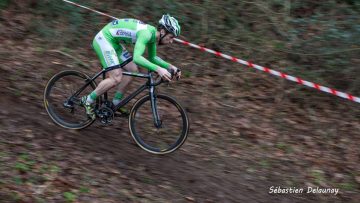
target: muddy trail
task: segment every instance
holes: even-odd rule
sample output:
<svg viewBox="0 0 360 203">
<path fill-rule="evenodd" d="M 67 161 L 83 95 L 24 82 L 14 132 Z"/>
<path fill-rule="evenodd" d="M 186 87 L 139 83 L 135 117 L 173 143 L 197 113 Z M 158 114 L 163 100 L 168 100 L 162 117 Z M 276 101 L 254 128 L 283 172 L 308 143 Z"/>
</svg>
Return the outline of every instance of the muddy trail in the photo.
<svg viewBox="0 0 360 203">
<path fill-rule="evenodd" d="M 43 106 L 43 89 L 51 76 L 61 70 L 72 69 L 92 74 L 98 71 L 98 61 L 91 49 L 59 50 L 48 50 L 42 47 L 43 41 L 30 37 L 22 41 L 2 39 L 0 51 L 0 202 L 194 202 L 355 202 L 360 199 L 359 149 L 360 137 L 360 113 L 358 104 L 291 84 L 261 73 L 244 69 L 223 60 L 201 55 L 180 45 L 173 46 L 169 51 L 182 54 L 182 61 L 174 55 L 165 59 L 173 61 L 186 72 L 182 80 L 161 88 L 160 92 L 169 94 L 177 98 L 186 109 L 190 118 L 190 134 L 184 145 L 177 152 L 164 156 L 151 155 L 136 146 L 129 133 L 127 119 L 118 118 L 109 126 L 103 126 L 98 122 L 83 130 L 77 131 L 67 130 L 55 125 L 48 116 Z M 304 188 L 305 192 L 301 194 L 269 194 L 270 186 Z M 339 188 L 339 194 L 306 194 L 306 187 Z M 130 89 L 136 88 L 143 81 L 135 80 Z"/>
</svg>

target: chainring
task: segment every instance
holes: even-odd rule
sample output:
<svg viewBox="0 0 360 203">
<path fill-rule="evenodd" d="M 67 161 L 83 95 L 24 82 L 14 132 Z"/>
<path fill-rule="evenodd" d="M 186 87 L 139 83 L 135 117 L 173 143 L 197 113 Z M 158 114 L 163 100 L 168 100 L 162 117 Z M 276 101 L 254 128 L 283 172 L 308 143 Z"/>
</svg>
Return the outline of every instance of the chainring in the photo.
<svg viewBox="0 0 360 203">
<path fill-rule="evenodd" d="M 104 106 L 100 108 L 99 107 L 97 114 L 99 118 L 101 123 L 105 125 L 109 125 L 113 120 L 114 119 L 114 115 L 115 115 L 113 110 L 111 108 Z"/>
</svg>

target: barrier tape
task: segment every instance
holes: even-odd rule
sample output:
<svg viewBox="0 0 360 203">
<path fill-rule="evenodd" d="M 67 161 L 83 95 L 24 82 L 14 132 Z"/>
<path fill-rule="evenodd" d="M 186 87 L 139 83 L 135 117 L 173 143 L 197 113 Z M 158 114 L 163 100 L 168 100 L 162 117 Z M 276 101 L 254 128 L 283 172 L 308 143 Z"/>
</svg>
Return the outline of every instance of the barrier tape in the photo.
<svg viewBox="0 0 360 203">
<path fill-rule="evenodd" d="M 118 20 L 119 19 L 115 17 L 104 13 L 90 8 L 85 6 L 80 5 L 80 4 L 75 3 L 71 1 L 66 0 L 62 0 L 65 2 L 79 7 L 92 11 L 101 15 L 102 15 L 115 19 L 116 19 Z"/>
<path fill-rule="evenodd" d="M 202 51 L 208 52 L 220 57 L 248 66 L 250 68 L 254 68 L 261 71 L 280 77 L 297 83 L 306 86 L 317 89 L 317 90 L 332 94 L 333 95 L 347 99 L 355 102 L 360 103 L 360 98 L 347 93 L 346 93 L 330 88 L 311 82 L 302 79 L 298 77 L 291 76 L 287 74 L 274 70 L 254 64 L 250 62 L 239 59 L 235 57 L 224 54 L 201 46 L 193 44 L 189 42 L 179 39 L 174 39 L 174 40 L 185 45 L 198 49 Z"/>
<path fill-rule="evenodd" d="M 310 87 L 318 90 L 324 92 L 340 97 L 350 100 L 354 102 L 360 103 L 360 98 L 347 93 L 346 93 L 330 88 L 311 82 L 301 79 L 302 78 L 292 76 L 281 72 L 257 65 L 247 61 L 231 56 L 200 46 L 177 38 L 173 39 L 179 43 L 198 49 L 202 51 L 208 52 L 220 57 L 248 66 L 250 68 L 254 68 L 261 71 L 292 81 L 302 85 Z M 118 19 L 118 18 L 90 8 L 70 1 L 68 0 L 63 0 L 63 1 L 74 5 L 82 8 L 87 9 L 96 13 L 109 17 L 113 19 Z"/>
</svg>

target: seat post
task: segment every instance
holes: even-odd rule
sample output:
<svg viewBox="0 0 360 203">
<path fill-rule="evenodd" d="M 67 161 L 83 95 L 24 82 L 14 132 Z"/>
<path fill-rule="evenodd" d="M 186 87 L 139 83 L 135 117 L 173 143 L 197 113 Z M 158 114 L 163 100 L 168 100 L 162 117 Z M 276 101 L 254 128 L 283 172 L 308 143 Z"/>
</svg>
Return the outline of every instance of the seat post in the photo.
<svg viewBox="0 0 360 203">
<path fill-rule="evenodd" d="M 106 91 L 104 94 L 104 101 L 108 101 L 108 96 Z M 103 80 L 107 79 L 106 78 L 106 72 L 103 72 L 102 76 L 103 74 Z"/>
</svg>

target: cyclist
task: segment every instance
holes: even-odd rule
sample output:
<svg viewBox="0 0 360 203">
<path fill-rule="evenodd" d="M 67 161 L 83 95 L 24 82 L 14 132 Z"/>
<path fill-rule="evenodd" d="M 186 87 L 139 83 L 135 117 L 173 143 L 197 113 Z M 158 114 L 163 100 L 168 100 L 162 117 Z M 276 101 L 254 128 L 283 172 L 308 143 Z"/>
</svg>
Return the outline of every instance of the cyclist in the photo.
<svg viewBox="0 0 360 203">
<path fill-rule="evenodd" d="M 179 36 L 181 28 L 177 20 L 168 14 L 164 14 L 159 21 L 157 29 L 154 27 L 139 20 L 133 19 L 121 19 L 115 20 L 106 25 L 95 37 L 93 41 L 93 47 L 96 53 L 99 58 L 104 69 L 115 66 L 117 66 L 131 57 L 123 45 L 135 44 L 133 55 L 133 61 L 124 66 L 125 71 L 137 72 L 138 70 L 137 65 L 152 71 L 156 72 L 164 79 L 170 81 L 171 79 L 171 75 L 168 70 L 173 69 L 177 77 L 181 77 L 181 71 L 178 72 L 178 68 L 166 62 L 157 56 L 156 51 L 157 45 L 165 45 L 173 42 L 173 38 Z M 88 95 L 82 98 L 82 104 L 85 108 L 87 114 L 91 119 L 95 119 L 95 115 L 93 103 L 101 95 L 113 87 L 117 86 L 117 90 L 113 99 L 113 104 L 115 105 L 119 104 L 125 92 L 127 86 L 130 82 L 132 77 L 122 75 L 122 69 L 118 68 L 109 72 L 108 76 L 105 80 L 101 81 L 95 90 Z M 148 56 L 146 59 L 143 55 L 147 47 L 148 52 Z"/>
</svg>

